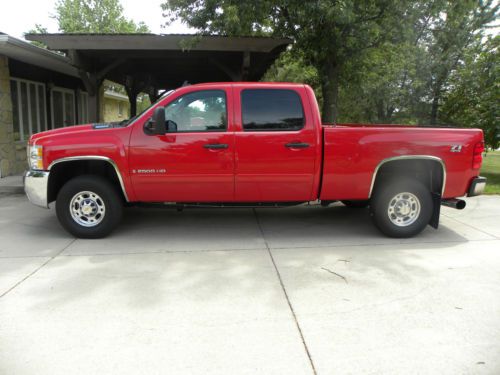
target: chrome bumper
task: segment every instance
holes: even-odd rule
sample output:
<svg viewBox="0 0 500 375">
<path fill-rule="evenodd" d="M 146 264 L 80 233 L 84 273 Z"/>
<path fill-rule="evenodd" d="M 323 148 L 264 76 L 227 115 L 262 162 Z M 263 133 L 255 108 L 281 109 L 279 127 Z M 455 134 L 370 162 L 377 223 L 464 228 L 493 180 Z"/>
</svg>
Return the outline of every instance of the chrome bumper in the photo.
<svg viewBox="0 0 500 375">
<path fill-rule="evenodd" d="M 47 197 L 48 189 L 49 171 L 40 171 L 30 170 L 25 173 L 23 180 L 24 180 L 24 189 L 29 201 L 33 204 L 41 207 L 48 208 Z"/>
</svg>

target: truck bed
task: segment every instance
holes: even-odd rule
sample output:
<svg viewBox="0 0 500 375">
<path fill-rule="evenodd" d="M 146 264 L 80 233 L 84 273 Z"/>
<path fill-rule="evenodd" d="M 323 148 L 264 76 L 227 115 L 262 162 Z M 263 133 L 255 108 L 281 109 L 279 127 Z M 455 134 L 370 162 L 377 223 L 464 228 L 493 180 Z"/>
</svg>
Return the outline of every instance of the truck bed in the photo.
<svg viewBox="0 0 500 375">
<path fill-rule="evenodd" d="M 475 144 L 482 141 L 482 132 L 477 129 L 464 129 L 434 128 L 400 125 L 342 124 L 335 125 L 323 124 L 323 131 L 324 148 L 323 153 L 323 175 L 320 193 L 320 200 L 360 200 L 369 198 L 375 173 L 380 163 L 387 159 L 396 157 L 429 156 L 440 158 L 445 168 L 445 186 L 443 198 L 464 196 L 470 181 L 478 172 L 472 169 L 472 157 Z M 462 145 L 460 152 L 451 152 L 454 145 Z M 464 165 L 471 166 L 464 170 Z"/>
</svg>

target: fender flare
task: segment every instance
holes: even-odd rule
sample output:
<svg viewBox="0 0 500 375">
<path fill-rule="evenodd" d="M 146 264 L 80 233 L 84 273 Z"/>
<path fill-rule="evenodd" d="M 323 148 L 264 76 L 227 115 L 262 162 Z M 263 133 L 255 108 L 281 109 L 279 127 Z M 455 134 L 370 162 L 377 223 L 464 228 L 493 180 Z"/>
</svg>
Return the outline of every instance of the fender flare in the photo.
<svg viewBox="0 0 500 375">
<path fill-rule="evenodd" d="M 126 201 L 129 202 L 128 196 L 126 191 L 121 173 L 117 165 L 114 160 L 108 157 L 95 155 L 91 155 L 87 156 L 79 156 L 67 157 L 54 160 L 48 167 L 49 172 L 55 165 L 66 162 L 74 161 L 89 160 L 93 160 L 104 161 L 110 164 L 114 169 L 117 177 L 119 181 L 122 192 Z"/>
<path fill-rule="evenodd" d="M 445 191 L 446 183 L 446 166 L 444 162 L 441 158 L 435 156 L 427 155 L 402 155 L 404 156 L 399 156 L 387 158 L 382 160 L 377 166 L 374 171 L 370 187 L 369 194 L 368 198 L 371 198 L 378 172 L 383 165 L 389 162 L 395 161 L 406 160 L 425 160 L 437 162 L 441 165 L 442 169 L 443 177 L 441 193 L 441 196 L 443 196 Z"/>
</svg>

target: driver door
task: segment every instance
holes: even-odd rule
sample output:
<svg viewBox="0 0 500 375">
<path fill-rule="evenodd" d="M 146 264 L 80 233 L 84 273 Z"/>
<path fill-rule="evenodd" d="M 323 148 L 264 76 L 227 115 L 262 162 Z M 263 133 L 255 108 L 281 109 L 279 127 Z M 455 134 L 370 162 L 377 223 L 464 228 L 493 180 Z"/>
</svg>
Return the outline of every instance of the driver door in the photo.
<svg viewBox="0 0 500 375">
<path fill-rule="evenodd" d="M 165 107 L 166 120 L 169 121 L 166 135 L 147 135 L 142 126 L 136 126 L 131 139 L 129 154 L 130 175 L 138 201 L 148 202 L 228 202 L 234 200 L 234 135 L 227 120 L 232 118 L 232 106 L 230 102 L 230 87 L 223 89 L 205 89 L 181 93 L 175 96 Z"/>
</svg>

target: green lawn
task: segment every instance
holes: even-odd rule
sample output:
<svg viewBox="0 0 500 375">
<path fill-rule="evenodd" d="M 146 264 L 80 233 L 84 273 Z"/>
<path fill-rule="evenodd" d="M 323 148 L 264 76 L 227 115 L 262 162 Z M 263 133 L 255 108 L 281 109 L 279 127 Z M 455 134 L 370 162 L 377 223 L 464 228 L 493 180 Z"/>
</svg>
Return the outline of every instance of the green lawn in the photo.
<svg viewBox="0 0 500 375">
<path fill-rule="evenodd" d="M 488 178 L 485 193 L 488 194 L 500 194 L 500 151 L 491 151 L 484 155 L 488 155 L 483 158 L 483 163 L 480 175 Z"/>
</svg>

